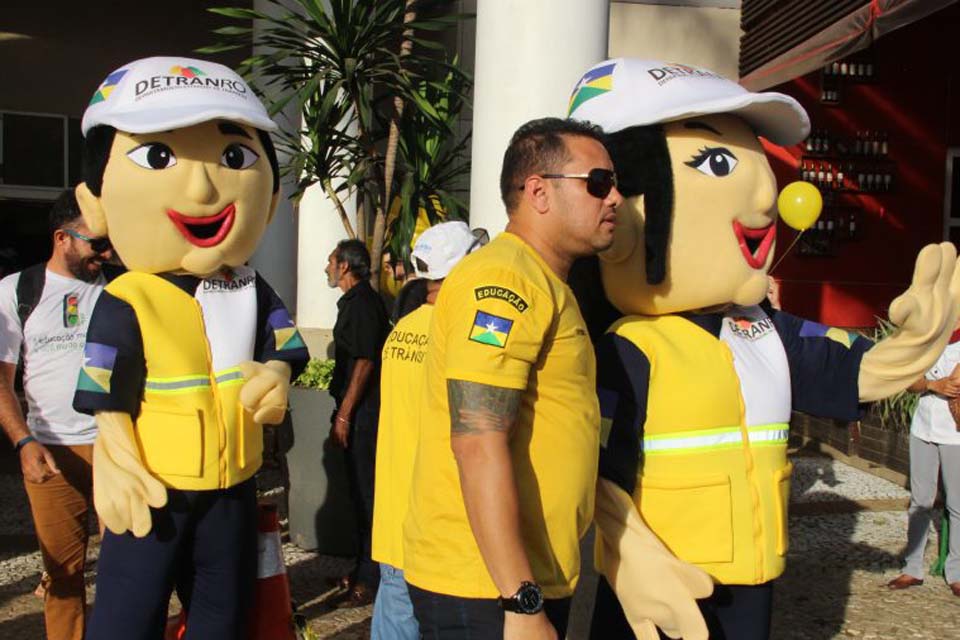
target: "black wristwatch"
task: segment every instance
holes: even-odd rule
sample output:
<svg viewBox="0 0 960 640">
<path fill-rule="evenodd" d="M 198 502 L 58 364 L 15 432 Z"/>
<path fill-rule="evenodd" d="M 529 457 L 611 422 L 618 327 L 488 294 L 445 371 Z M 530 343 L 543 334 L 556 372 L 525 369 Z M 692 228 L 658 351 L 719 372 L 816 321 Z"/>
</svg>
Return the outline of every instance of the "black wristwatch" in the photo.
<svg viewBox="0 0 960 640">
<path fill-rule="evenodd" d="M 537 584 L 527 581 L 523 581 L 516 593 L 510 597 L 498 597 L 498 604 L 505 612 L 509 612 L 530 615 L 539 613 L 543 608 L 544 600 L 541 588 Z"/>
</svg>

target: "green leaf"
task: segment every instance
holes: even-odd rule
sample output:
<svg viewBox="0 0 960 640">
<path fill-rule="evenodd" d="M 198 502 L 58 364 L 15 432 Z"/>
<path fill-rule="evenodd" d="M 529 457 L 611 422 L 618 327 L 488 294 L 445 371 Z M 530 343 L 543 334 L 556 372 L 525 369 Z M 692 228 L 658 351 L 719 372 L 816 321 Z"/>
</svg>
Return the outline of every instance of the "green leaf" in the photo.
<svg viewBox="0 0 960 640">
<path fill-rule="evenodd" d="M 252 33 L 253 29 L 249 27 L 226 26 L 214 30 L 213 33 L 220 35 L 235 36 L 246 35 Z"/>
<path fill-rule="evenodd" d="M 335 363 L 334 359 L 327 359 L 311 358 L 304 370 L 294 382 L 294 386 L 312 389 L 327 390 L 331 381 Z"/>
<path fill-rule="evenodd" d="M 222 44 L 220 45 L 211 45 L 198 48 L 194 50 L 196 53 L 208 55 L 216 54 L 221 52 L 239 49 L 244 47 L 244 45 L 237 44 L 237 45 Z"/>
<path fill-rule="evenodd" d="M 231 18 L 242 19 L 262 19 L 268 17 L 261 13 L 250 9 L 235 7 L 215 7 L 213 8 L 208 8 L 207 11 L 216 14 Z"/>
</svg>

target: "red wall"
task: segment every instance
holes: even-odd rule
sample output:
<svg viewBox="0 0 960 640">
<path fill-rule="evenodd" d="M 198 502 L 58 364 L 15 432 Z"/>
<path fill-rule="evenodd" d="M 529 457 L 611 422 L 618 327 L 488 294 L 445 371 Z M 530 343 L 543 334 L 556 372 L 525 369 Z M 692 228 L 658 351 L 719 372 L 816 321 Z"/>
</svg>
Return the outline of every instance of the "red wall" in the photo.
<svg viewBox="0 0 960 640">
<path fill-rule="evenodd" d="M 943 210 L 946 153 L 948 146 L 960 145 L 960 104 L 956 44 L 960 37 L 960 5 L 955 5 L 885 36 L 872 46 L 879 79 L 873 84 L 845 83 L 840 105 L 830 106 L 820 104 L 820 72 L 810 74 L 773 89 L 796 97 L 808 111 L 814 129 L 827 129 L 835 136 L 853 139 L 858 130 L 885 130 L 889 136 L 889 158 L 893 163 L 895 187 L 890 193 L 844 195 L 844 203 L 862 206 L 857 215 L 858 238 L 836 244 L 835 255 L 827 257 L 800 256 L 796 246 L 771 275 L 781 280 L 781 304 L 786 311 L 836 326 L 863 327 L 874 325 L 874 316 L 885 317 L 889 302 L 909 285 L 916 255 L 923 245 L 943 240 Z M 787 150 L 767 147 L 780 187 L 800 177 L 801 145 Z M 778 235 L 778 260 L 797 234 L 781 222 Z"/>
</svg>

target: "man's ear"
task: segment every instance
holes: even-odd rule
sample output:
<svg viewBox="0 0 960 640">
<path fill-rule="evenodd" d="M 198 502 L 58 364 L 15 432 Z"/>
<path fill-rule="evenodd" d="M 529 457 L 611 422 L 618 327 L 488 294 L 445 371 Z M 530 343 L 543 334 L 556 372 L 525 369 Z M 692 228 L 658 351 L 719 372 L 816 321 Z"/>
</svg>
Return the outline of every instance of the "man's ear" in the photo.
<svg viewBox="0 0 960 640">
<path fill-rule="evenodd" d="M 546 213 L 549 209 L 549 199 L 545 187 L 546 183 L 542 177 L 535 175 L 531 175 L 526 180 L 522 191 L 523 195 L 522 197 L 526 199 L 538 213 Z"/>
<path fill-rule="evenodd" d="M 91 232 L 96 237 L 108 236 L 106 216 L 101 204 L 100 198 L 94 195 L 83 181 L 75 189 L 75 194 L 84 222 Z"/>
<path fill-rule="evenodd" d="M 279 188 L 273 195 L 270 202 L 270 207 L 267 219 L 267 225 L 271 222 L 276 212 L 281 194 L 281 190 Z"/>
</svg>

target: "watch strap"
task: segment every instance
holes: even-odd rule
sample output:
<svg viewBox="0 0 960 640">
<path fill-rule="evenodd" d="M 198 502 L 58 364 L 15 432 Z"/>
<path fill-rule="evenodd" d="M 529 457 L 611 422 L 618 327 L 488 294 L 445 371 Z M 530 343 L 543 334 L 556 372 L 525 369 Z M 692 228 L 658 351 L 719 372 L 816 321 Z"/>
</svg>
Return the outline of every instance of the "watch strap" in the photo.
<svg viewBox="0 0 960 640">
<path fill-rule="evenodd" d="M 528 581 L 523 581 L 515 595 L 508 597 L 498 596 L 498 605 L 506 612 L 530 615 L 539 613 L 543 608 L 543 596 L 541 588 L 535 583 Z"/>
</svg>

